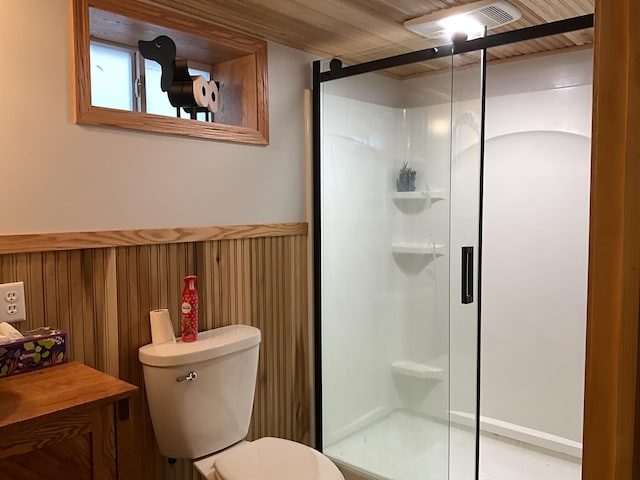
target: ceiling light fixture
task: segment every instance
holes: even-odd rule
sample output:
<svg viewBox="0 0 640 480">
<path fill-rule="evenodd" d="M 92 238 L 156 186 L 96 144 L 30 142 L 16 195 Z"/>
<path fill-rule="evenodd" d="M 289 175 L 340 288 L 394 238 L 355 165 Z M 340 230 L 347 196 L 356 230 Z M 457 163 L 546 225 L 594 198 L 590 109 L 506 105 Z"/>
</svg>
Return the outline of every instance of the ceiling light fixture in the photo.
<svg viewBox="0 0 640 480">
<path fill-rule="evenodd" d="M 483 0 L 468 4 L 443 10 L 429 14 L 404 22 L 404 26 L 415 33 L 431 39 L 450 40 L 454 34 L 464 33 L 470 39 L 481 37 L 485 29 L 489 30 L 515 21 L 521 18 L 521 12 L 504 0 Z"/>
</svg>

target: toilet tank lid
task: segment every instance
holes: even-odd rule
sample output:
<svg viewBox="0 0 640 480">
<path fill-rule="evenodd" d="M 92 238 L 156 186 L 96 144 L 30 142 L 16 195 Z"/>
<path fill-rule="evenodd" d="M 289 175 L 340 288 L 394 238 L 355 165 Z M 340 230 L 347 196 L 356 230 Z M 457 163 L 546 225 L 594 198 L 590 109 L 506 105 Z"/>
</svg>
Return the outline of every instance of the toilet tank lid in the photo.
<svg viewBox="0 0 640 480">
<path fill-rule="evenodd" d="M 149 344 L 139 348 L 139 361 L 146 365 L 162 367 L 171 367 L 200 362 L 247 349 L 260 343 L 261 337 L 261 331 L 255 327 L 244 325 L 232 325 L 198 333 L 196 342 L 183 342 L 178 339 L 177 343 Z"/>
</svg>

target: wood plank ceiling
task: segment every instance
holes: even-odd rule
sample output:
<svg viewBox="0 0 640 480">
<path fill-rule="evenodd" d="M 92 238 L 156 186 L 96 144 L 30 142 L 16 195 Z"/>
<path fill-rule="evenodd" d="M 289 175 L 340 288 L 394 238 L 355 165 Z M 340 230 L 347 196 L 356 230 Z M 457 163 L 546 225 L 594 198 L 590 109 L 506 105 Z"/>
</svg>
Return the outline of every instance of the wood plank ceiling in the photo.
<svg viewBox="0 0 640 480">
<path fill-rule="evenodd" d="M 141 0 L 146 2 L 198 16 L 209 21 L 294 48 L 316 54 L 323 58 L 340 57 L 345 64 L 355 64 L 435 46 L 441 43 L 426 39 L 403 28 L 403 22 L 419 16 L 455 6 L 471 3 L 477 0 Z M 523 13 L 521 19 L 503 27 L 490 30 L 492 34 L 587 14 L 594 12 L 594 0 L 508 0 Z M 490 61 L 554 50 L 591 45 L 594 33 L 590 29 L 491 49 L 487 54 Z M 449 61 L 440 59 L 393 69 L 392 75 L 401 78 L 425 74 L 451 65 Z M 456 60 L 457 64 L 473 63 L 478 58 L 472 54 Z"/>
</svg>

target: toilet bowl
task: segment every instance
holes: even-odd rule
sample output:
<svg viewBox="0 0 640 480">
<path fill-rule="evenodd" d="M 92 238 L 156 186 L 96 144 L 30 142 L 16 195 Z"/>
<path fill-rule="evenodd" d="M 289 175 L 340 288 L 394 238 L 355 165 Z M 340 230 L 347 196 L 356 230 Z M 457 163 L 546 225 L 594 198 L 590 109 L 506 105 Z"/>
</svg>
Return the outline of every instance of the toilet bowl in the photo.
<svg viewBox="0 0 640 480">
<path fill-rule="evenodd" d="M 270 437 L 264 437 L 252 442 L 245 442 L 241 445 L 229 449 L 220 454 L 205 458 L 194 462 L 194 466 L 206 479 L 221 480 L 244 480 L 248 479 L 263 480 L 344 480 L 343 476 L 334 464 L 325 456 L 313 449 L 301 444 L 282 439 Z"/>
<path fill-rule="evenodd" d="M 257 328 L 243 325 L 234 325 L 199 333 L 197 342 L 184 343 L 180 341 L 145 345 L 139 349 L 139 359 L 143 366 L 145 386 L 153 427 L 160 453 L 166 457 L 192 459 L 194 467 L 208 480 L 344 480 L 342 474 L 328 458 L 310 447 L 284 439 L 266 437 L 250 442 L 245 441 L 251 417 L 257 371 L 259 346 L 261 335 Z"/>
</svg>

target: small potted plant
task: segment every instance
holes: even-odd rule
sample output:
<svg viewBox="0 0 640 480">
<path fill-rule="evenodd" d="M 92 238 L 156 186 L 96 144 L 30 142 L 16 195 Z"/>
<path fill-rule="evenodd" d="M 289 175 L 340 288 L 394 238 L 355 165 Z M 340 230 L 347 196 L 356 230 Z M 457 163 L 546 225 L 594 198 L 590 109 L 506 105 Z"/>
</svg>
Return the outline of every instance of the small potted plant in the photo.
<svg viewBox="0 0 640 480">
<path fill-rule="evenodd" d="M 415 191 L 416 187 L 415 183 L 416 179 L 416 170 L 415 170 L 408 166 L 408 162 L 406 160 L 399 171 L 399 175 L 396 181 L 397 192 L 411 192 Z"/>
</svg>

